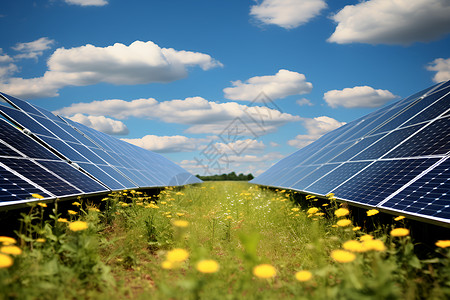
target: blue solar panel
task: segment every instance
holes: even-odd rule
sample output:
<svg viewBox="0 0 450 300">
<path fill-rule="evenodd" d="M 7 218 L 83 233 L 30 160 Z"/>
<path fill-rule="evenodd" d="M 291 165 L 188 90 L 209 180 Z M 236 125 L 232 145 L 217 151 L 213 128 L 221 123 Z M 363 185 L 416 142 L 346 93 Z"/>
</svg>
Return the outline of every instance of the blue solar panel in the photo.
<svg viewBox="0 0 450 300">
<path fill-rule="evenodd" d="M 125 189 L 125 186 L 120 183 L 108 174 L 106 173 L 97 166 L 93 164 L 87 163 L 77 163 L 79 166 L 90 174 L 103 183 L 107 186 L 112 190 L 120 190 Z"/>
<path fill-rule="evenodd" d="M 339 164 L 328 164 L 319 167 L 300 180 L 291 186 L 296 189 L 304 189 L 317 180 L 326 174 L 339 166 Z"/>
</svg>

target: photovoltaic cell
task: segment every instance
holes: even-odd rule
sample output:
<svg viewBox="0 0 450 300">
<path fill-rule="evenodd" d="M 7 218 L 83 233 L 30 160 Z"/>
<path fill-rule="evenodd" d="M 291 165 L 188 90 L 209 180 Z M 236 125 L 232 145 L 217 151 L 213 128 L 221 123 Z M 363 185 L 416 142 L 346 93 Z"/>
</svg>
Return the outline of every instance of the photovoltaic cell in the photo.
<svg viewBox="0 0 450 300">
<path fill-rule="evenodd" d="M 8 202 L 14 201 L 29 200 L 34 199 L 31 194 L 38 194 L 46 198 L 53 197 L 42 190 L 32 185 L 16 175 L 0 166 L 0 206 Z"/>
</svg>

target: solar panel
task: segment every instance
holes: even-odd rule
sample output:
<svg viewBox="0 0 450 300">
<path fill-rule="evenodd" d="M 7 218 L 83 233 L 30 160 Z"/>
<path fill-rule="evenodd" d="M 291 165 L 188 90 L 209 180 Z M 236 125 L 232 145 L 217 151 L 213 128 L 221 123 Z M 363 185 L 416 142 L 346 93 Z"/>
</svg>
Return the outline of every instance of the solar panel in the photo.
<svg viewBox="0 0 450 300">
<path fill-rule="evenodd" d="M 345 125 L 323 136 L 315 142 L 285 158 L 251 181 L 256 184 L 292 189 L 324 196 L 331 192 L 340 200 L 368 207 L 377 207 L 389 212 L 406 214 L 427 221 L 435 221 L 450 224 L 450 80 L 435 85 L 389 105 Z"/>
</svg>

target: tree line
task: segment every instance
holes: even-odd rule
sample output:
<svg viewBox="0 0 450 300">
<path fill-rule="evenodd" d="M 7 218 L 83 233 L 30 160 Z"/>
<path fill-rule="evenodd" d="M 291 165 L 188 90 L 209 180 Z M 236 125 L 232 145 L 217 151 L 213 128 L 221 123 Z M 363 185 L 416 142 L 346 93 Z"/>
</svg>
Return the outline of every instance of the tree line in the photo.
<svg viewBox="0 0 450 300">
<path fill-rule="evenodd" d="M 242 174 L 241 172 L 238 176 L 235 172 L 230 172 L 232 173 L 217 175 L 212 175 L 206 176 L 196 175 L 198 178 L 204 181 L 249 181 L 253 179 L 255 177 L 250 173 L 246 175 Z"/>
</svg>

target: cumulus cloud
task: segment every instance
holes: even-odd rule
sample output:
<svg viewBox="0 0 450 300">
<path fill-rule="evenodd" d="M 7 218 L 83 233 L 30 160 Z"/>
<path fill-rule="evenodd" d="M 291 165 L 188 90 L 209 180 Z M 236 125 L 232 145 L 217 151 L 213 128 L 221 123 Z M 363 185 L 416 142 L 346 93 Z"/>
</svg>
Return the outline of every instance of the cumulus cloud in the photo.
<svg viewBox="0 0 450 300">
<path fill-rule="evenodd" d="M 298 135 L 292 140 L 288 140 L 288 145 L 298 148 L 302 148 L 316 140 L 324 134 L 346 124 L 345 122 L 341 122 L 334 119 L 330 117 L 324 116 L 313 118 L 303 118 L 302 122 L 303 122 L 304 126 L 306 129 L 308 134 L 304 135 Z"/>
<path fill-rule="evenodd" d="M 433 81 L 438 83 L 443 81 L 450 80 L 450 58 L 447 59 L 439 58 L 437 59 L 436 59 L 427 66 L 427 70 L 431 71 L 435 71 L 437 72 L 433 78 Z"/>
<path fill-rule="evenodd" d="M 127 126 L 123 122 L 115 120 L 102 116 L 88 116 L 78 113 L 68 118 L 74 121 L 82 124 L 107 134 L 116 135 L 125 135 L 129 133 Z"/>
<path fill-rule="evenodd" d="M 327 41 L 341 44 L 357 42 L 359 43 L 378 44 L 398 44 L 407 45 L 416 42 L 424 42 L 437 39 L 442 36 L 450 32 L 450 1 L 446 0 L 371 0 L 352 5 L 347 5 L 331 18 L 338 23 L 335 31 Z"/>
<path fill-rule="evenodd" d="M 295 28 L 306 23 L 314 17 L 316 16 L 327 6 L 324 0 L 265 0 L 260 3 L 251 7 L 250 14 L 252 16 L 264 24 L 272 24 L 288 29 Z"/>
<path fill-rule="evenodd" d="M 189 152 L 197 150 L 200 139 L 193 138 L 189 138 L 185 136 L 178 135 L 172 136 L 165 136 L 147 135 L 141 138 L 131 139 L 123 138 L 122 140 L 140 147 L 149 150 L 160 153 L 168 153 L 185 152 Z"/>
<path fill-rule="evenodd" d="M 397 97 L 387 90 L 375 89 L 371 87 L 367 86 L 359 86 L 351 88 L 346 88 L 342 90 L 333 90 L 329 91 L 324 94 L 324 98 L 328 105 L 333 108 L 340 106 L 348 108 L 372 108 L 379 107 L 385 104 L 389 101 Z"/>
<path fill-rule="evenodd" d="M 51 45 L 55 43 L 55 41 L 47 37 L 43 37 L 39 39 L 31 42 L 23 43 L 17 43 L 12 49 L 21 53 L 14 56 L 15 58 L 19 59 L 28 58 L 37 59 L 39 55 L 40 56 L 43 55 L 43 51 L 47 50 L 51 48 Z"/>
<path fill-rule="evenodd" d="M 310 100 L 309 100 L 305 98 L 301 98 L 303 99 L 299 99 L 295 102 L 300 106 L 313 106 L 313 105 Z"/>
<path fill-rule="evenodd" d="M 191 125 L 185 132 L 192 133 L 205 133 L 220 134 L 227 130 L 233 131 L 234 129 L 247 130 L 244 134 L 251 135 L 258 135 L 276 131 L 278 127 L 290 122 L 301 121 L 300 117 L 265 107 L 251 106 L 241 105 L 235 102 L 219 103 L 209 101 L 201 97 L 192 97 L 181 100 L 174 100 L 159 102 L 153 98 L 128 101 L 117 99 L 109 100 L 95 101 L 88 103 L 75 103 L 70 106 L 55 111 L 55 113 L 66 116 L 71 116 L 78 113 L 82 113 L 99 116 L 103 115 L 123 120 L 132 117 L 151 119 L 157 119 L 167 123 L 173 123 Z"/>
<path fill-rule="evenodd" d="M 225 98 L 233 100 L 252 101 L 258 102 L 257 98 L 261 92 L 265 93 L 269 98 L 273 100 L 293 95 L 303 94 L 311 92 L 312 88 L 312 84 L 306 81 L 305 75 L 292 71 L 281 69 L 275 75 L 261 76 L 256 76 L 249 79 L 244 82 L 240 81 L 240 80 L 232 82 L 233 87 L 224 88 Z"/>
<path fill-rule="evenodd" d="M 48 69 L 42 77 L 26 79 L 22 78 L 9 78 L 6 82 L 0 83 L 0 89 L 9 94 L 19 97 L 30 98 L 58 96 L 58 90 L 66 86 L 83 86 L 96 84 L 101 82 L 122 85 L 144 84 L 158 82 L 171 82 L 187 76 L 187 67 L 198 66 L 204 70 L 223 65 L 210 56 L 202 53 L 186 51 L 178 51 L 171 48 L 161 48 L 153 42 L 136 41 L 128 46 L 120 43 L 105 47 L 98 47 L 89 44 L 84 46 L 69 49 L 61 48 L 56 49 L 47 62 Z"/>
<path fill-rule="evenodd" d="M 18 67 L 14 64 L 12 63 L 10 63 L 6 65 L 0 65 L 0 80 L 8 77 L 12 74 L 18 71 Z"/>
<path fill-rule="evenodd" d="M 87 6 L 103 6 L 108 4 L 108 1 L 106 0 L 65 0 L 66 3 L 74 5 Z"/>
<path fill-rule="evenodd" d="M 7 53 L 3 54 L 3 50 L 4 49 L 0 48 L 0 63 L 8 63 L 13 61 L 13 57 L 12 59 L 9 55 L 5 54 Z"/>
<path fill-rule="evenodd" d="M 222 142 L 215 143 L 214 147 L 221 153 L 233 154 L 250 153 L 258 153 L 262 152 L 266 148 L 263 142 L 262 141 L 258 141 L 254 139 L 246 139 L 242 140 L 238 140 L 234 142 L 226 143 L 220 143 Z"/>
</svg>

